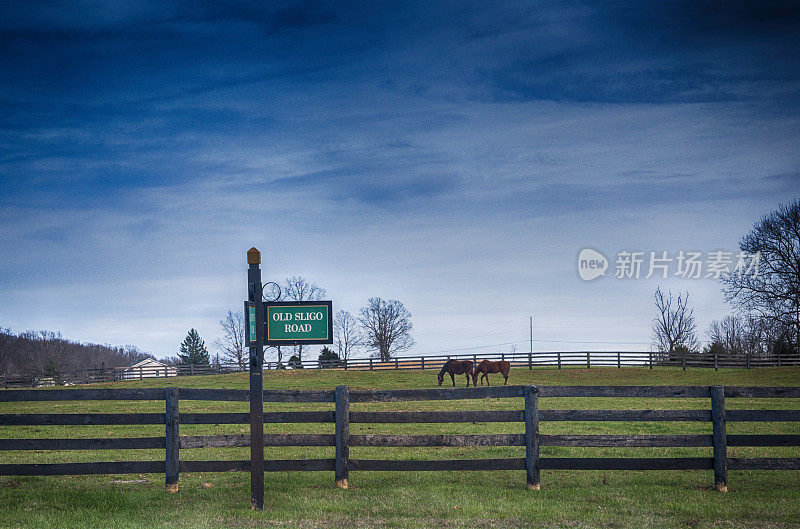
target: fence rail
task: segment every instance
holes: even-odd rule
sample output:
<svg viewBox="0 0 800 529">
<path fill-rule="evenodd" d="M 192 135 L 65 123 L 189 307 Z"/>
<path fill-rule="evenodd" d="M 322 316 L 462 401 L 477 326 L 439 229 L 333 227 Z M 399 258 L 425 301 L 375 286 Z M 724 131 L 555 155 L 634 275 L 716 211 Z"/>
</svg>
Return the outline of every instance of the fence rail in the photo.
<svg viewBox="0 0 800 529">
<path fill-rule="evenodd" d="M 643 351 L 568 351 L 570 352 L 501 353 L 461 354 L 397 357 L 387 361 L 380 361 L 372 358 L 322 362 L 314 360 L 300 362 L 299 366 L 308 369 L 388 370 L 399 369 L 439 369 L 448 359 L 472 360 L 475 364 L 485 359 L 492 361 L 502 360 L 509 361 L 513 366 L 526 368 L 541 367 L 560 368 L 575 367 L 644 367 L 671 366 L 675 367 L 732 368 L 751 368 L 796 366 L 800 365 L 800 354 L 791 354 L 758 356 L 683 354 L 667 354 Z M 278 364 L 265 362 L 265 369 L 275 368 Z"/>
<path fill-rule="evenodd" d="M 519 368 L 549 368 L 636 367 L 651 368 L 668 366 L 685 368 L 737 368 L 752 369 L 756 368 L 800 366 L 800 354 L 771 355 L 754 357 L 745 356 L 688 354 L 684 355 L 668 355 L 651 352 L 621 351 L 575 351 L 563 352 L 464 354 L 398 357 L 384 362 L 372 358 L 335 361 L 306 360 L 289 365 L 290 368 L 317 369 L 337 369 L 361 371 L 427 369 L 439 369 L 448 359 L 471 360 L 476 363 L 482 360 L 504 360 Z M 0 376 L 0 387 L 40 387 L 138 380 L 156 378 L 210 375 L 248 371 L 247 363 L 216 363 L 201 365 L 180 365 L 161 367 L 121 367 L 62 373 L 56 376 L 50 375 Z M 264 362 L 264 370 L 276 369 L 283 365 L 276 362 Z"/>
<path fill-rule="evenodd" d="M 337 484 L 346 488 L 349 471 L 526 470 L 528 487 L 538 489 L 541 470 L 714 470 L 716 489 L 726 490 L 728 469 L 800 470 L 800 458 L 728 458 L 727 446 L 770 447 L 800 446 L 800 434 L 726 434 L 727 422 L 800 421 L 800 410 L 725 410 L 725 398 L 800 398 L 800 387 L 679 386 L 522 386 L 365 391 L 341 386 L 331 391 L 267 390 L 262 393 L 266 402 L 305 402 L 336 403 L 333 411 L 264 412 L 264 422 L 285 423 L 334 423 L 334 434 L 264 434 L 264 446 L 335 446 L 334 459 L 264 460 L 264 471 L 334 471 Z M 165 425 L 165 435 L 159 437 L 75 439 L 0 439 L 0 451 L 56 450 L 166 449 L 164 461 L 133 461 L 31 464 L 0 464 L 0 475 L 55 475 L 164 473 L 167 490 L 176 491 L 180 472 L 250 471 L 250 461 L 201 461 L 180 459 L 180 449 L 250 446 L 249 434 L 180 436 L 179 424 L 249 424 L 248 413 L 179 413 L 179 400 L 245 401 L 247 390 L 169 388 L 165 389 L 92 389 L 0 390 L 0 402 L 45 401 L 142 400 L 165 402 L 165 413 L 139 413 L 1 414 L 1 426 L 38 425 L 121 425 L 140 424 Z M 712 423 L 712 434 L 607 435 L 583 434 L 539 434 L 539 423 L 551 421 L 699 421 Z M 526 446 L 525 458 L 449 460 L 381 460 L 349 458 L 349 447 L 453 447 Z M 349 423 L 431 423 L 481 422 L 525 422 L 525 433 L 468 435 L 458 434 L 413 435 L 349 434 Z M 711 408 L 692 410 L 575 410 L 539 409 L 539 399 L 551 397 L 676 398 L 709 399 Z M 350 411 L 350 403 L 469 399 L 524 398 L 524 408 L 512 410 L 406 411 Z M 712 447 L 713 457 L 646 458 L 636 457 L 539 457 L 540 446 L 581 447 Z"/>
</svg>

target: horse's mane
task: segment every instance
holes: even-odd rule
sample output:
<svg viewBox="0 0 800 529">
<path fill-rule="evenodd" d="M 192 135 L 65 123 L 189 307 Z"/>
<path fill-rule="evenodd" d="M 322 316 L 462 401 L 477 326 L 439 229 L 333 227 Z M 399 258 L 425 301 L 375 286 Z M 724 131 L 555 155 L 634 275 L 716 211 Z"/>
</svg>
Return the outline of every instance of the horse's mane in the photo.
<svg viewBox="0 0 800 529">
<path fill-rule="evenodd" d="M 452 360 L 447 360 L 441 369 L 439 375 L 443 375 L 446 372 L 447 368 L 447 367 L 451 361 Z"/>
</svg>

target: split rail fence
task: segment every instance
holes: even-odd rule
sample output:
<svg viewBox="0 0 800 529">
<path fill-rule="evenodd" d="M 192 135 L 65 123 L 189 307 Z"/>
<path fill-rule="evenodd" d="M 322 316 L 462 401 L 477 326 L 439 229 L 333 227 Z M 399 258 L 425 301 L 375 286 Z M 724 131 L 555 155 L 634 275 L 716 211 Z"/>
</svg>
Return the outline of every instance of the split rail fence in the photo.
<svg viewBox="0 0 800 529">
<path fill-rule="evenodd" d="M 264 471 L 334 471 L 337 484 L 346 486 L 349 471 L 525 470 L 529 488 L 539 489 L 540 470 L 713 470 L 716 488 L 726 490 L 728 469 L 800 470 L 800 458 L 728 458 L 727 446 L 800 446 L 800 435 L 726 435 L 726 422 L 753 422 L 800 421 L 800 409 L 749 410 L 725 409 L 726 398 L 800 398 L 800 387 L 644 386 L 523 386 L 362 391 L 341 386 L 332 391 L 264 390 L 264 402 L 336 403 L 333 411 L 283 411 L 263 413 L 264 423 L 334 423 L 334 434 L 265 434 L 264 446 L 335 446 L 334 459 L 264 460 Z M 250 471 L 250 460 L 181 460 L 181 449 L 249 446 L 249 435 L 180 436 L 180 424 L 249 424 L 249 413 L 179 413 L 179 400 L 208 401 L 248 401 L 248 390 L 166 388 L 162 389 L 92 389 L 0 390 L 0 402 L 45 401 L 165 401 L 165 413 L 74 413 L 0 414 L 0 426 L 41 425 L 165 425 L 165 435 L 156 437 L 76 439 L 0 439 L 0 450 L 165 449 L 165 460 L 33 464 L 0 464 L 0 475 L 57 475 L 165 473 L 167 489 L 176 491 L 180 472 Z M 687 421 L 712 422 L 712 435 L 540 435 L 539 423 L 549 421 Z M 526 446 L 525 458 L 425 460 L 358 459 L 349 457 L 349 447 Z M 466 422 L 525 422 L 525 433 L 470 435 L 350 435 L 350 423 L 462 423 Z M 539 399 L 548 397 L 667 398 L 709 399 L 708 409 L 655 410 L 613 410 L 539 409 Z M 475 411 L 350 411 L 350 403 L 475 399 L 488 398 L 524 398 L 524 409 Z M 540 446 L 597 447 L 712 447 L 713 457 L 540 457 Z"/>
</svg>

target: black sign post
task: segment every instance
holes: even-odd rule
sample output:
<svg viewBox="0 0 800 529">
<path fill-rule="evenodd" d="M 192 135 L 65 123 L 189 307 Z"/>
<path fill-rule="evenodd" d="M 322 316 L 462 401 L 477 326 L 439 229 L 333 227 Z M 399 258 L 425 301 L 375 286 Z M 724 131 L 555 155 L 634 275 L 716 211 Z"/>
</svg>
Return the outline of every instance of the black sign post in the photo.
<svg viewBox="0 0 800 529">
<path fill-rule="evenodd" d="M 265 344 L 274 345 L 305 344 L 332 344 L 332 301 L 294 302 L 262 302 L 261 253 L 254 247 L 247 251 L 248 273 L 248 300 L 244 305 L 249 353 L 250 448 L 251 452 L 250 468 L 251 474 L 251 507 L 255 510 L 263 510 L 264 500 L 263 401 L 263 348 Z M 343 482 L 346 489 L 346 475 Z"/>
<path fill-rule="evenodd" d="M 250 441 L 251 459 L 250 463 L 251 479 L 251 507 L 255 510 L 263 510 L 264 500 L 264 479 L 263 426 L 263 381 L 262 377 L 263 361 L 264 317 L 260 263 L 262 254 L 254 247 L 247 252 L 248 270 L 248 299 L 246 315 L 247 327 L 252 328 L 251 320 L 255 319 L 255 333 L 249 332 L 248 341 L 249 348 L 250 416 Z"/>
</svg>

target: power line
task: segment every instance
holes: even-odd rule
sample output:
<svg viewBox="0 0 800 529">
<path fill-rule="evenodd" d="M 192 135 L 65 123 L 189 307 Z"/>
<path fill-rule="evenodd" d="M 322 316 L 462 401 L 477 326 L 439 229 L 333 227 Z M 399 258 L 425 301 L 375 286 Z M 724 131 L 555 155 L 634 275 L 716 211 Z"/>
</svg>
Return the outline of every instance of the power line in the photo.
<svg viewBox="0 0 800 529">
<path fill-rule="evenodd" d="M 623 317 L 646 316 L 654 316 L 656 312 L 652 312 L 648 313 L 641 313 L 619 314 L 605 314 L 583 315 L 537 315 L 536 318 L 604 318 Z M 718 312 L 718 309 L 693 309 L 694 312 Z"/>
<path fill-rule="evenodd" d="M 468 350 L 480 349 L 505 345 L 511 345 L 518 344 L 521 340 L 509 342 L 495 344 L 491 344 L 482 346 L 468 347 L 459 348 L 437 351 L 421 353 L 419 354 L 423 355 L 433 355 L 435 354 L 452 352 Z"/>
<path fill-rule="evenodd" d="M 472 325 L 468 327 L 464 327 L 445 330 L 435 331 L 424 333 L 417 333 L 417 336 L 423 336 L 435 334 L 439 334 L 456 331 L 474 329 L 472 328 L 492 325 L 496 325 L 525 319 L 526 321 L 529 317 L 521 317 L 508 320 L 501 321 L 495 322 L 489 322 L 480 324 Z"/>
<path fill-rule="evenodd" d="M 512 329 L 514 330 L 501 331 L 479 335 L 459 337 L 455 337 L 447 340 L 443 340 L 432 342 L 425 342 L 429 345 L 432 345 L 440 343 L 444 343 L 478 338 L 503 334 L 507 334 L 517 332 L 526 331 L 529 329 Z"/>
<path fill-rule="evenodd" d="M 534 339 L 533 342 L 548 343 L 581 344 L 581 345 L 592 344 L 615 345 L 649 345 L 649 342 L 635 342 L 613 341 L 579 341 L 557 340 L 546 340 Z M 527 337 L 516 341 L 483 345 L 484 346 L 463 347 L 444 350 L 419 353 L 419 355 L 433 355 L 437 354 L 488 348 L 509 345 L 516 345 L 523 341 L 527 341 Z"/>
<path fill-rule="evenodd" d="M 605 314 L 583 315 L 537 315 L 536 319 L 574 319 L 597 318 L 611 318 L 628 317 L 647 316 L 652 317 L 655 313 L 631 313 L 627 314 Z M 480 327 L 495 325 L 529 319 L 529 317 L 520 317 L 507 320 L 482 323 L 469 326 L 422 333 L 414 333 L 418 336 L 426 336 L 468 330 Z M 626 328 L 649 327 L 651 324 L 638 324 L 634 325 L 617 325 L 614 327 Z M 573 326 L 570 328 L 581 329 L 602 329 L 607 326 L 585 326 L 579 327 Z M 535 326 L 536 329 L 559 329 L 563 327 L 550 325 L 552 326 Z M 718 309 L 695 309 L 694 312 L 718 312 Z M 488 336 L 492 334 L 500 334 L 512 331 L 502 331 L 502 332 L 473 336 L 478 337 Z"/>
<path fill-rule="evenodd" d="M 473 339 L 519 332 L 527 331 L 530 329 L 513 329 L 511 330 L 483 334 L 459 337 L 454 337 L 449 339 L 430 342 L 426 342 L 426 345 L 432 345 L 457 341 L 469 340 Z M 536 330 L 545 329 L 557 329 L 562 330 L 567 329 L 571 330 L 580 329 L 607 329 L 609 326 L 577 326 L 571 325 L 569 326 L 549 326 L 535 327 Z M 615 325 L 614 328 L 633 328 L 650 327 L 650 324 L 643 324 L 639 325 Z M 543 340 L 533 339 L 534 342 Z"/>
<path fill-rule="evenodd" d="M 627 345 L 649 345 L 649 342 L 627 342 L 605 341 L 573 341 L 551 340 L 534 340 L 534 342 L 559 343 L 582 344 L 604 344 Z"/>
<path fill-rule="evenodd" d="M 564 328 L 573 329 L 608 329 L 608 325 L 600 326 L 586 326 L 564 325 L 559 326 L 538 326 L 534 328 L 539 329 L 566 329 Z M 614 328 L 628 328 L 651 327 L 653 324 L 649 323 L 647 324 L 625 325 L 614 325 Z"/>
</svg>

